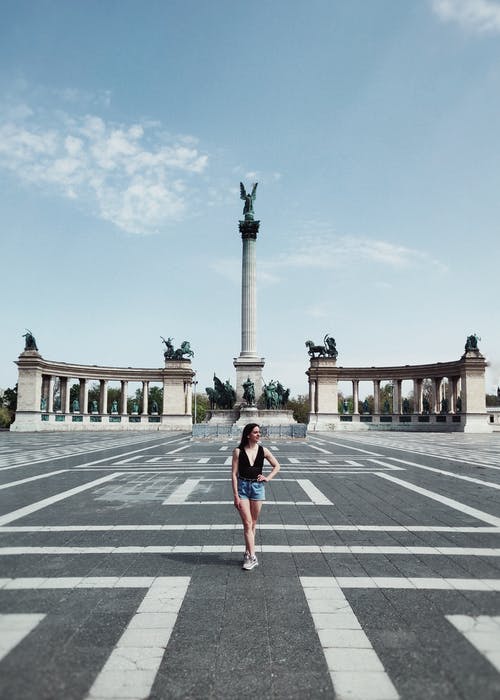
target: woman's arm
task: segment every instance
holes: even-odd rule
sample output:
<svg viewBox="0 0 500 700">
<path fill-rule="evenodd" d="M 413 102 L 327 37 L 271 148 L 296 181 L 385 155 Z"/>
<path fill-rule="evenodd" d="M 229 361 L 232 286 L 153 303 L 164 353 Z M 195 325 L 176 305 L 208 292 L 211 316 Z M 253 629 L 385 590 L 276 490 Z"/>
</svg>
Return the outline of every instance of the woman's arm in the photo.
<svg viewBox="0 0 500 700">
<path fill-rule="evenodd" d="M 240 500 L 238 494 L 238 469 L 239 453 L 240 451 L 238 447 L 233 450 L 232 461 L 232 486 L 234 502 L 234 505 L 238 510 L 240 506 Z"/>
<path fill-rule="evenodd" d="M 267 482 L 274 478 L 280 470 L 280 465 L 278 461 L 267 448 L 264 448 L 264 455 L 265 459 L 269 462 L 272 467 L 272 471 L 266 476 L 262 474 L 258 476 L 258 481 L 263 481 Z"/>
</svg>

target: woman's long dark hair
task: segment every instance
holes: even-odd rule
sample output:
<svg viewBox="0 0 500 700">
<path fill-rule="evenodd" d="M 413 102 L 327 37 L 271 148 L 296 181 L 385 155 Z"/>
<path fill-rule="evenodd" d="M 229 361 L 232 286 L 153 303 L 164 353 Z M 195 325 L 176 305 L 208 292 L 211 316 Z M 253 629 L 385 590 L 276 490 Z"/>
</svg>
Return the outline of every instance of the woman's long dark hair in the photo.
<svg viewBox="0 0 500 700">
<path fill-rule="evenodd" d="M 253 430 L 256 427 L 260 427 L 259 424 L 255 423 L 248 423 L 243 429 L 243 430 L 240 443 L 238 446 L 239 449 L 244 449 L 247 444 L 249 435 Z"/>
</svg>

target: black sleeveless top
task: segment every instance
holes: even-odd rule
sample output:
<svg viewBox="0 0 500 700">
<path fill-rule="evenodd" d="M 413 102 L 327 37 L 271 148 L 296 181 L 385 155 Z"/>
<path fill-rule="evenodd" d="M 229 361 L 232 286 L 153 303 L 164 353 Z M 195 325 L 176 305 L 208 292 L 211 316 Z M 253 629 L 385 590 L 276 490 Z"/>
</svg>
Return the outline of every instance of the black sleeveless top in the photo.
<svg viewBox="0 0 500 700">
<path fill-rule="evenodd" d="M 251 465 L 246 451 L 242 448 L 240 448 L 238 462 L 238 476 L 245 479 L 257 479 L 258 474 L 262 474 L 264 459 L 264 448 L 260 445 L 259 445 L 255 461 L 253 466 Z"/>
</svg>

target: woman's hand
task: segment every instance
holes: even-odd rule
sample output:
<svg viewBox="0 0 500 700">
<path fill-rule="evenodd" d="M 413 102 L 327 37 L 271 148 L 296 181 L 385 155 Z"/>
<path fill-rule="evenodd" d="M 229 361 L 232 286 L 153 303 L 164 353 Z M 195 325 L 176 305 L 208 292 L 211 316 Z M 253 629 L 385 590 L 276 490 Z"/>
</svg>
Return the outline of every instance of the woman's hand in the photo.
<svg viewBox="0 0 500 700">
<path fill-rule="evenodd" d="M 268 482 L 269 480 L 265 475 L 261 474 L 260 473 L 257 477 L 257 481 L 260 482 Z"/>
<path fill-rule="evenodd" d="M 238 496 L 234 496 L 234 507 L 238 510 L 240 510 L 240 499 Z"/>
</svg>

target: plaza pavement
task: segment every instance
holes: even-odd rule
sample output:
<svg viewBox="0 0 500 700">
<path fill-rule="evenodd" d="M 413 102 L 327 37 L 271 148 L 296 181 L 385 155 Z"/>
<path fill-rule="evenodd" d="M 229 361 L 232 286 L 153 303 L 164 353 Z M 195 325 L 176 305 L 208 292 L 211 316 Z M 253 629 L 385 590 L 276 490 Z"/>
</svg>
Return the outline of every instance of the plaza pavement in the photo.
<svg viewBox="0 0 500 700">
<path fill-rule="evenodd" d="M 189 434 L 155 433 L 142 434 L 0 434 L 0 697 L 4 700 L 110 700 L 192 698 L 337 698 L 343 700 L 498 700 L 500 693 L 500 434 L 481 436 L 366 432 L 318 434 L 305 440 L 265 442 L 281 461 L 282 471 L 268 488 L 257 538 L 260 567 L 250 572 L 241 571 L 243 532 L 232 503 L 229 466 L 233 442 L 191 441 Z"/>
</svg>

